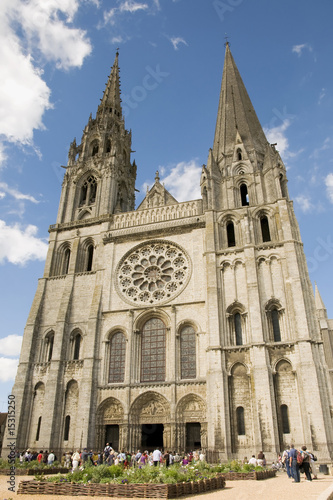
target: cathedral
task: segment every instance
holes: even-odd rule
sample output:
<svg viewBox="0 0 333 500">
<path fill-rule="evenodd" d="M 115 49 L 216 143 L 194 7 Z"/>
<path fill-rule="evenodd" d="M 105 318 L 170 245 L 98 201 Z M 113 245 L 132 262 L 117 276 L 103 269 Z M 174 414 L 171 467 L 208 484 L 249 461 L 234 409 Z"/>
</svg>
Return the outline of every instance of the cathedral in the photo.
<svg viewBox="0 0 333 500">
<path fill-rule="evenodd" d="M 201 174 L 201 198 L 180 203 L 166 190 L 156 171 L 155 182 L 135 209 L 136 162 L 131 159 L 131 133 L 126 129 L 122 111 L 117 53 L 104 93 L 94 118 L 90 116 L 80 143 L 71 142 L 56 223 L 50 226 L 49 248 L 43 277 L 39 281 L 24 333 L 21 356 L 13 392 L 16 398 L 19 449 L 54 449 L 57 455 L 83 447 L 99 451 L 109 442 L 116 450 L 151 450 L 157 446 L 173 451 L 203 450 L 209 461 L 243 458 L 263 450 L 270 460 L 288 444 L 303 445 L 314 451 L 320 460 L 330 460 L 333 451 L 332 390 L 333 357 L 330 342 L 332 325 L 318 291 L 314 297 L 293 204 L 288 195 L 286 169 L 274 144 L 268 143 L 227 43 L 214 140 Z"/>
</svg>

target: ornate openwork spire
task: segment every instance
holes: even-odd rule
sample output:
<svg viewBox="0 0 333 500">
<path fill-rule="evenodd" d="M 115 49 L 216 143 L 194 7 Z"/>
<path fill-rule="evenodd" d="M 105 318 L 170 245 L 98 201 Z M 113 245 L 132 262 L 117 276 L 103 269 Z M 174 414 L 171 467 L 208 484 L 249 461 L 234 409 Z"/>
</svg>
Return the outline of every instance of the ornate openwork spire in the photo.
<svg viewBox="0 0 333 500">
<path fill-rule="evenodd" d="M 111 113 L 116 116 L 121 117 L 122 115 L 121 103 L 120 92 L 120 83 L 119 72 L 118 59 L 119 53 L 117 50 L 114 63 L 111 69 L 111 72 L 100 104 L 98 108 L 97 115 L 106 113 L 110 114 Z"/>
<path fill-rule="evenodd" d="M 234 60 L 231 53 L 229 44 L 227 41 L 221 89 L 213 150 L 216 160 L 219 160 L 223 154 L 227 154 L 233 151 L 235 143 L 236 133 L 239 133 L 245 146 L 248 150 L 253 149 L 264 152 L 267 145 L 267 140 L 263 131 Z"/>
</svg>

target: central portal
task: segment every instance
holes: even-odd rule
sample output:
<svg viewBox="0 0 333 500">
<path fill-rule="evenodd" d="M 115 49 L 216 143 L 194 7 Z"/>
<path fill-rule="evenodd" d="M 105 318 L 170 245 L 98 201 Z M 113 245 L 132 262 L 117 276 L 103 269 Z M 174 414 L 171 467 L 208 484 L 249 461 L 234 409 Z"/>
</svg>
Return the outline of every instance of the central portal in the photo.
<svg viewBox="0 0 333 500">
<path fill-rule="evenodd" d="M 142 432 L 141 445 L 143 450 L 152 451 L 157 448 L 155 447 L 163 448 L 163 432 L 164 428 L 163 424 L 142 424 Z"/>
</svg>

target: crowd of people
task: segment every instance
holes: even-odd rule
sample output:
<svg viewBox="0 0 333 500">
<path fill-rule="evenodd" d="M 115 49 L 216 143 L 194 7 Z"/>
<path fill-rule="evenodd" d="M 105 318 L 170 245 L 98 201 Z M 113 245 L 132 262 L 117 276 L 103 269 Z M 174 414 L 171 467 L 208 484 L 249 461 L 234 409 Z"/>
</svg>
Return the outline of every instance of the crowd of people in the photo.
<svg viewBox="0 0 333 500">
<path fill-rule="evenodd" d="M 299 484 L 300 480 L 300 474 L 304 472 L 306 481 L 312 481 L 312 479 L 317 479 L 317 470 L 316 463 L 317 459 L 315 455 L 309 451 L 305 445 L 298 449 L 295 448 L 294 444 L 291 444 L 291 447 L 287 446 L 282 455 L 281 461 L 285 468 L 289 478 L 294 480 L 292 481 Z"/>
<path fill-rule="evenodd" d="M 186 465 L 192 462 L 205 461 L 205 454 L 201 451 L 196 451 L 180 454 L 176 452 L 171 452 L 167 450 L 163 452 L 158 448 L 150 452 L 137 450 L 137 452 L 131 453 L 123 450 L 117 452 L 107 443 L 103 451 L 95 452 L 86 448 L 82 451 L 79 449 L 74 452 L 66 452 L 61 456 L 60 463 L 63 467 L 74 470 L 81 466 L 93 465 L 95 466 L 103 464 L 109 465 L 116 465 L 120 464 L 126 467 L 140 466 L 149 465 L 153 466 L 162 465 L 168 466 L 174 463 L 179 463 Z M 54 451 L 40 450 L 40 452 L 31 452 L 29 449 L 24 452 L 16 454 L 22 463 L 24 461 L 29 462 L 34 460 L 49 465 L 53 465 L 57 458 Z"/>
</svg>

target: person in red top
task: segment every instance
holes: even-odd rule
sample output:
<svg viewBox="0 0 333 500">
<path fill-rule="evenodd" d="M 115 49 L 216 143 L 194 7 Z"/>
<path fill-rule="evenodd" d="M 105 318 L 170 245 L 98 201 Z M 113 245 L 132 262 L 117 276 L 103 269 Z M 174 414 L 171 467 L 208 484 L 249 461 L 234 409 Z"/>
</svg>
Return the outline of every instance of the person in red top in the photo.
<svg viewBox="0 0 333 500">
<path fill-rule="evenodd" d="M 41 463 L 43 456 L 43 450 L 40 450 L 40 451 L 37 457 L 38 462 Z"/>
</svg>

